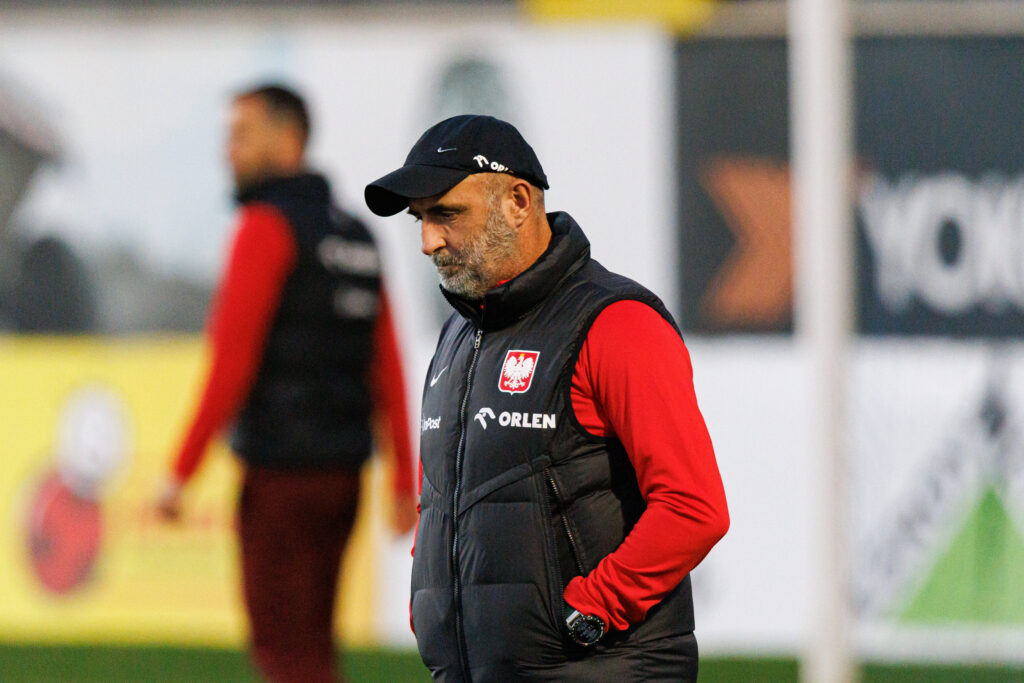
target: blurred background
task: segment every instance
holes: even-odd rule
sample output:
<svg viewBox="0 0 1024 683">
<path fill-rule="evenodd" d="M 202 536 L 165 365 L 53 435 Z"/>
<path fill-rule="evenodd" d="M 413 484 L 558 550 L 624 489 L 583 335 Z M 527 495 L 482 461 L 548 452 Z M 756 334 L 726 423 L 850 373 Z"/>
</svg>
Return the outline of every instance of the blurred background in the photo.
<svg viewBox="0 0 1024 683">
<path fill-rule="evenodd" d="M 547 206 L 572 213 L 589 235 L 596 259 L 654 289 L 678 317 L 693 358 L 697 393 L 715 444 L 730 504 L 733 528 L 693 575 L 703 681 L 791 681 L 817 627 L 813 568 L 818 546 L 811 365 L 795 335 L 789 86 L 785 3 L 765 0 L 400 2 L 396 0 L 317 2 L 3 2 L 0 14 L 0 681 L 254 681 L 243 651 L 246 634 L 237 583 L 232 527 L 237 468 L 224 446 L 210 458 L 194 484 L 183 525 L 161 526 L 150 509 L 203 371 L 202 327 L 233 223 L 229 176 L 222 159 L 227 104 L 238 89 L 268 80 L 290 82 L 307 96 L 314 120 L 312 158 L 334 181 L 338 203 L 368 221 L 382 246 L 408 377 L 410 418 L 419 423 L 419 387 L 446 311 L 411 218 L 377 219 L 362 204 L 363 185 L 397 166 L 424 128 L 454 113 L 489 113 L 514 122 L 538 153 L 551 183 Z M 865 681 L 1024 681 L 1024 144 L 1024 1 L 851 0 L 852 81 L 855 320 L 844 384 L 850 646 Z M 409 538 L 394 539 L 385 529 L 385 467 L 374 461 L 364 474 L 371 490 L 346 561 L 339 624 L 352 680 L 426 680 L 408 625 Z M 55 490 L 57 472 L 80 496 Z"/>
</svg>

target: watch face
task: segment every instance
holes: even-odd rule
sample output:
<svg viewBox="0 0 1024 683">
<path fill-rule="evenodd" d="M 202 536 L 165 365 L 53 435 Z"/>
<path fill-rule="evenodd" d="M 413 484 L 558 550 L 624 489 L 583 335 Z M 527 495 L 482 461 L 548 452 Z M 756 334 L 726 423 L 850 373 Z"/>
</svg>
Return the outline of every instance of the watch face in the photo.
<svg viewBox="0 0 1024 683">
<path fill-rule="evenodd" d="M 578 622 L 576 629 L 577 636 L 582 641 L 589 644 L 594 643 L 603 635 L 603 629 L 599 620 L 593 617 L 586 617 Z"/>
<path fill-rule="evenodd" d="M 570 624 L 570 634 L 575 642 L 580 645 L 587 646 L 595 644 L 604 634 L 604 623 L 596 616 L 578 615 Z"/>
</svg>

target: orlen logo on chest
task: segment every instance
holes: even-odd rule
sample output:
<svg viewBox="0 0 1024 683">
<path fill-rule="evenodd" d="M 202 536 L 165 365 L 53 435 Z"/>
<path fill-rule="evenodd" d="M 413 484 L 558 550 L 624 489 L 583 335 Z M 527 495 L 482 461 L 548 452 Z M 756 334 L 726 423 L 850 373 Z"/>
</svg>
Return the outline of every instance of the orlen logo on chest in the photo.
<svg viewBox="0 0 1024 683">
<path fill-rule="evenodd" d="M 509 427 L 531 429 L 555 429 L 557 425 L 556 415 L 552 414 L 517 412 L 502 411 L 497 417 L 491 407 L 482 407 L 473 418 L 486 430 L 488 426 L 488 419 L 492 420 L 496 419 L 501 427 Z"/>
<path fill-rule="evenodd" d="M 501 391 L 512 394 L 526 392 L 530 387 L 539 356 L 539 352 L 526 350 L 509 350 L 502 365 L 498 386 Z"/>
</svg>

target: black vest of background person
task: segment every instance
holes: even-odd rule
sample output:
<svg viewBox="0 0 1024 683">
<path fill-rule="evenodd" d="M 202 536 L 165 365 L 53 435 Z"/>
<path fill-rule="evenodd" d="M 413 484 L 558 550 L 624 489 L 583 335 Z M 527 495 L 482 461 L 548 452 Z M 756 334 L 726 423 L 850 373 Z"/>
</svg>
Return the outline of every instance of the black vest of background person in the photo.
<svg viewBox="0 0 1024 683">
<path fill-rule="evenodd" d="M 590 257 L 590 244 L 578 225 L 565 213 L 549 214 L 553 235 L 548 249 L 529 270 L 486 294 L 482 306 L 446 294 L 456 311 L 445 323 L 425 383 L 421 429 L 422 488 L 421 511 L 412 576 L 412 616 L 420 654 L 437 681 L 578 681 L 695 680 L 696 648 L 689 576 L 651 610 L 644 621 L 624 631 L 610 633 L 587 650 L 571 642 L 565 629 L 562 594 L 570 578 L 591 572 L 599 561 L 620 545 L 646 507 L 634 471 L 618 439 L 593 437 L 580 426 L 569 404 L 571 379 L 581 345 L 596 316 L 613 301 L 636 300 L 647 303 L 675 326 L 659 298 L 636 283 L 606 270 Z"/>
<path fill-rule="evenodd" d="M 319 175 L 305 174 L 269 180 L 239 195 L 240 204 L 265 203 L 279 210 L 286 219 L 297 245 L 297 264 L 285 282 L 254 384 L 234 428 L 230 445 L 246 463 L 276 468 L 357 468 L 371 453 L 369 367 L 373 350 L 372 337 L 378 311 L 380 292 L 380 260 L 374 241 L 364 224 L 334 206 L 327 181 Z"/>
</svg>

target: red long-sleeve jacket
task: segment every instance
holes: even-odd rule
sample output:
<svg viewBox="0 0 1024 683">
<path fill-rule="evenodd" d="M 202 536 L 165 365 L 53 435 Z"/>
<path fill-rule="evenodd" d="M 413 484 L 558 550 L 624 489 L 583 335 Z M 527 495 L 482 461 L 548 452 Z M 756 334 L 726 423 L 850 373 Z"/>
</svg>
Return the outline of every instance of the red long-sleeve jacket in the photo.
<svg viewBox="0 0 1024 683">
<path fill-rule="evenodd" d="M 729 521 L 725 496 L 712 444 L 696 399 L 688 350 L 672 326 L 649 306 L 635 301 L 621 301 L 608 306 L 596 319 L 581 349 L 572 380 L 571 393 L 573 409 L 582 426 L 595 435 L 616 437 L 621 441 L 634 468 L 647 508 L 620 547 L 602 560 L 588 576 L 574 578 L 565 590 L 565 601 L 582 612 L 600 617 L 613 629 L 624 629 L 640 620 L 701 561 L 728 529 Z"/>
</svg>

